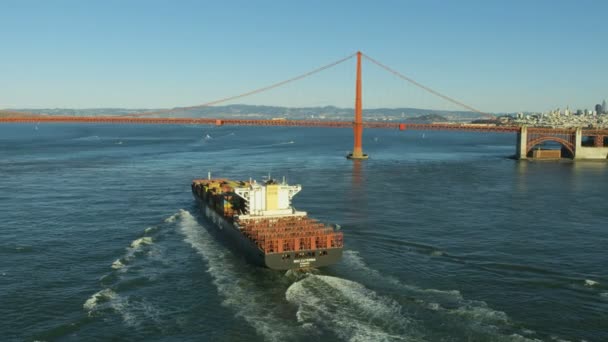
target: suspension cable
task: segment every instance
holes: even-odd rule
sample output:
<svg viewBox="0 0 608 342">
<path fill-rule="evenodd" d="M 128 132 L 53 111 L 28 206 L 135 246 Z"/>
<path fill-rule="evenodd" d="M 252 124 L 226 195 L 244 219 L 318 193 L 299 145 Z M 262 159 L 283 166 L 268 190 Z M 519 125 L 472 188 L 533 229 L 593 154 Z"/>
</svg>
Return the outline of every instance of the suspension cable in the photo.
<svg viewBox="0 0 608 342">
<path fill-rule="evenodd" d="M 317 68 L 305 73 L 271 85 L 259 88 L 240 94 L 204 103 L 199 105 L 184 107 L 178 107 L 171 109 L 156 111 L 131 114 L 124 116 L 141 116 L 157 114 L 163 114 L 172 112 L 188 110 L 202 108 L 211 106 L 237 99 L 267 91 L 284 85 L 307 77 L 340 64 L 354 57 L 356 53 L 353 54 L 331 63 Z"/>
<path fill-rule="evenodd" d="M 373 63 L 402 79 L 407 81 L 422 89 L 448 101 L 452 103 L 484 116 L 494 118 L 494 116 L 490 114 L 481 111 L 475 108 L 465 104 L 459 101 L 441 93 L 430 88 L 414 80 L 383 64 L 367 55 L 363 54 L 364 57 Z"/>
</svg>

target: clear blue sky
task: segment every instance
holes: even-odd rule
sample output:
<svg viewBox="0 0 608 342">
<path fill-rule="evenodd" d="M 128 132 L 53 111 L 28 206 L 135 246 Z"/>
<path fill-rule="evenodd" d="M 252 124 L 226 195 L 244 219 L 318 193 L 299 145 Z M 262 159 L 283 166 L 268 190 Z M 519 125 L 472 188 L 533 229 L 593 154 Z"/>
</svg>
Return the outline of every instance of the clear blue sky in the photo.
<svg viewBox="0 0 608 342">
<path fill-rule="evenodd" d="M 95 107 L 153 108 L 196 105 L 280 81 L 341 58 L 359 50 L 428 86 L 482 110 L 494 112 L 527 110 L 542 111 L 557 107 L 590 108 L 608 96 L 608 1 L 514 1 L 237 1 L 86 1 L 0 0 L 0 108 Z M 239 103 L 297 106 L 335 105 L 353 107 L 355 59 L 335 68 L 281 89 L 235 101 Z M 459 109 L 405 83 L 368 62 L 364 62 L 364 107 L 423 107 Z"/>
</svg>

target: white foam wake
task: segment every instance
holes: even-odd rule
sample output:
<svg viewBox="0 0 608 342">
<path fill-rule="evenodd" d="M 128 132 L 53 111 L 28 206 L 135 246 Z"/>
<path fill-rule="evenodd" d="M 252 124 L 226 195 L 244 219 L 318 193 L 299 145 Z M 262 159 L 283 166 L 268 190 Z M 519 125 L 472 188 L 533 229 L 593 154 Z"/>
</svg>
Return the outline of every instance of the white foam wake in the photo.
<svg viewBox="0 0 608 342">
<path fill-rule="evenodd" d="M 112 269 L 117 269 L 115 270 L 122 269 L 124 266 L 125 268 L 125 265 L 121 259 L 118 259 L 114 261 L 111 266 Z"/>
<path fill-rule="evenodd" d="M 144 246 L 154 245 L 154 238 L 148 235 L 155 233 L 162 227 L 160 226 L 152 226 L 148 227 L 144 230 L 144 236 L 143 236 L 132 241 L 129 246 L 125 248 L 125 254 L 121 257 L 117 259 L 112 263 L 111 268 L 115 270 L 121 270 L 121 272 L 125 272 L 129 263 L 133 260 L 136 254 L 142 250 Z M 178 212 L 168 217 L 163 221 L 166 223 L 171 223 L 176 220 L 180 213 Z"/>
<path fill-rule="evenodd" d="M 180 212 L 179 212 L 170 216 L 163 221 L 166 223 L 172 223 L 176 221 L 180 216 Z"/>
<path fill-rule="evenodd" d="M 89 316 L 93 316 L 100 315 L 107 311 L 113 311 L 119 313 L 122 317 L 126 325 L 133 326 L 137 326 L 142 322 L 151 320 L 158 321 L 161 312 L 155 307 L 143 298 L 132 299 L 128 296 L 117 293 L 117 289 L 125 278 L 129 264 L 133 262 L 138 255 L 154 256 L 154 251 L 150 248 L 154 243 L 153 236 L 148 236 L 162 227 L 159 226 L 145 228 L 144 235 L 134 240 L 126 247 L 123 255 L 112 263 L 111 267 L 113 271 L 100 279 L 114 279 L 113 286 L 105 284 L 103 289 L 94 294 L 85 301 L 83 308 Z M 167 220 L 179 214 L 179 213 L 168 218 Z"/>
<path fill-rule="evenodd" d="M 208 266 L 207 272 L 211 275 L 219 293 L 224 299 L 222 304 L 235 312 L 236 316 L 243 318 L 247 323 L 255 329 L 258 334 L 271 341 L 285 341 L 290 339 L 294 332 L 280 316 L 275 311 L 277 307 L 268 301 L 269 293 L 261 292 L 255 288 L 255 279 L 237 269 L 235 261 L 228 250 L 218 244 L 206 229 L 200 225 L 188 211 L 180 210 L 178 225 L 181 232 L 185 237 L 184 241 L 191 245 L 205 260 Z"/>
<path fill-rule="evenodd" d="M 286 292 L 286 300 L 298 306 L 297 317 L 298 321 L 305 326 L 318 326 L 331 331 L 341 339 L 354 342 L 363 341 L 417 341 L 422 339 L 413 322 L 402 314 L 402 307 L 396 302 L 388 297 L 384 297 L 356 282 L 335 277 L 319 275 L 311 275 L 291 285 Z"/>
<path fill-rule="evenodd" d="M 388 284 L 399 291 L 403 297 L 411 298 L 413 302 L 432 313 L 429 318 L 433 320 L 440 320 L 447 326 L 452 326 L 463 333 L 484 336 L 491 335 L 496 340 L 530 340 L 519 335 L 515 334 L 508 336 L 504 335 L 500 332 L 504 328 L 512 325 L 506 313 L 491 308 L 483 301 L 465 299 L 459 291 L 452 290 L 425 289 L 404 283 L 393 277 L 384 275 L 368 266 L 356 251 L 344 251 L 343 261 L 351 270 L 364 275 L 372 283 Z"/>
<path fill-rule="evenodd" d="M 112 263 L 111 268 L 116 270 L 120 270 L 124 273 L 127 269 L 126 266 L 134 259 L 136 254 L 141 251 L 142 247 L 148 245 L 152 245 L 154 242 L 152 238 L 153 237 L 146 236 L 139 238 L 132 241 L 129 247 L 126 248 L 125 254 L 121 257 L 117 259 Z"/>
<path fill-rule="evenodd" d="M 594 286 L 599 285 L 599 282 L 593 280 L 587 279 L 584 281 L 584 285 L 589 287 L 593 287 Z"/>
<path fill-rule="evenodd" d="M 153 243 L 153 241 L 151 237 L 142 237 L 133 241 L 130 246 L 131 248 L 136 249 L 142 246 L 143 245 L 148 245 Z"/>
<path fill-rule="evenodd" d="M 107 302 L 116 297 L 116 293 L 110 289 L 104 289 L 94 294 L 86 300 L 84 304 L 83 303 L 83 308 L 88 311 L 90 317 L 95 309 L 96 310 L 98 305 Z"/>
<path fill-rule="evenodd" d="M 121 315 L 124 323 L 129 326 L 133 327 L 138 326 L 142 322 L 151 320 L 155 321 L 159 321 L 160 311 L 145 300 L 132 301 L 127 297 L 123 297 L 108 287 L 96 293 L 86 300 L 83 306 L 90 318 L 101 314 L 106 311 L 111 310 Z"/>
</svg>

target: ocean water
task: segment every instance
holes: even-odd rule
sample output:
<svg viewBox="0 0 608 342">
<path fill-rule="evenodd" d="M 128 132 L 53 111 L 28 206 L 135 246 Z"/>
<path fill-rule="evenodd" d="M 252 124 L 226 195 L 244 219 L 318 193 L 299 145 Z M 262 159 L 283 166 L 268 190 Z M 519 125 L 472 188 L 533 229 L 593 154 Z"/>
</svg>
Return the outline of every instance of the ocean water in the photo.
<svg viewBox="0 0 608 342">
<path fill-rule="evenodd" d="M 178 126 L 46 125 L 6 124 L 0 128 L 0 341 L 92 341 L 96 340 L 213 341 L 608 341 L 608 164 L 603 162 L 520 162 L 506 158 L 515 152 L 515 136 L 510 134 L 365 130 L 364 149 L 372 159 L 356 163 L 343 158 L 352 145 L 352 131 L 344 129 Z M 210 170 L 213 176 L 260 180 L 267 174 L 303 185 L 303 190 L 294 200 L 294 206 L 321 220 L 340 225 L 345 235 L 345 256 L 338 264 L 307 274 L 276 272 L 251 266 L 214 239 L 197 211 L 190 192 L 191 179 L 205 177 Z"/>
</svg>

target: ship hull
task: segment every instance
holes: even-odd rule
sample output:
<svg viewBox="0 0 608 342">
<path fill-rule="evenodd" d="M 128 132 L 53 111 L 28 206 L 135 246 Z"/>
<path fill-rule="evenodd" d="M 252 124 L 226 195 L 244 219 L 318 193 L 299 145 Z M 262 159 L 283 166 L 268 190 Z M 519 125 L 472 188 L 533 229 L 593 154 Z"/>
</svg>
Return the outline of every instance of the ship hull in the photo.
<svg viewBox="0 0 608 342">
<path fill-rule="evenodd" d="M 244 236 L 236 226 L 208 206 L 206 202 L 193 193 L 195 199 L 201 212 L 205 218 L 213 227 L 214 233 L 227 242 L 237 252 L 245 257 L 247 261 L 258 266 L 276 270 L 302 269 L 324 267 L 338 262 L 342 256 L 342 248 L 327 248 L 312 250 L 306 250 L 292 251 L 280 253 L 265 253 L 251 240 Z"/>
</svg>

